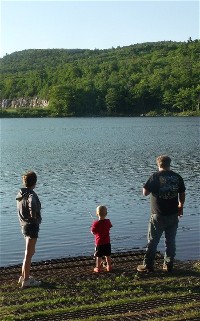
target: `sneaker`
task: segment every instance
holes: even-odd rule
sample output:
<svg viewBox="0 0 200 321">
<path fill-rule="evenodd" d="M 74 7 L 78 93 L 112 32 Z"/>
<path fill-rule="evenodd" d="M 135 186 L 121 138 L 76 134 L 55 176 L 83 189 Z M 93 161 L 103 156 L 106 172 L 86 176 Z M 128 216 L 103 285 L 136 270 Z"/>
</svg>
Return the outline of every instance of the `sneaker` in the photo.
<svg viewBox="0 0 200 321">
<path fill-rule="evenodd" d="M 28 280 L 24 280 L 23 279 L 21 288 L 30 287 L 40 286 L 41 285 L 41 281 L 38 281 L 33 278 L 29 278 Z"/>
<path fill-rule="evenodd" d="M 167 264 L 164 263 L 163 266 L 163 271 L 170 272 L 174 271 L 173 270 L 173 266 L 171 264 L 171 266 Z"/>
<path fill-rule="evenodd" d="M 107 266 L 107 262 L 106 261 L 102 261 L 101 266 L 102 264 L 102 267 L 106 268 Z"/>
<path fill-rule="evenodd" d="M 23 276 L 20 276 L 18 282 L 18 284 L 22 284 L 23 280 L 24 280 Z M 29 279 L 32 279 L 34 277 L 30 276 L 29 275 Z"/>
<path fill-rule="evenodd" d="M 138 265 L 137 267 L 137 271 L 140 272 L 154 272 L 154 271 L 153 267 L 149 267 L 146 265 Z"/>
<path fill-rule="evenodd" d="M 107 266 L 106 269 L 109 273 L 110 272 L 112 271 L 112 267 L 111 266 Z"/>
</svg>

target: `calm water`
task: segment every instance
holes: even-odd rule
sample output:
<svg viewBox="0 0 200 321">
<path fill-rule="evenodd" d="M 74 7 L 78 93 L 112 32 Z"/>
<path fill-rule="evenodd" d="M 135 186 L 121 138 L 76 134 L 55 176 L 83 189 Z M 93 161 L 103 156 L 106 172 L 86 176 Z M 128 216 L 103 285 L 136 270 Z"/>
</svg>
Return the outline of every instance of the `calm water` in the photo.
<svg viewBox="0 0 200 321">
<path fill-rule="evenodd" d="M 141 193 L 143 183 L 147 180 L 152 171 L 156 170 L 155 159 L 158 154 L 169 154 L 173 159 L 172 169 L 179 172 L 185 180 L 187 195 L 183 218 L 180 221 L 177 238 L 177 259 L 195 259 L 200 257 L 199 234 L 200 230 L 199 193 L 199 118 L 82 118 L 60 119 L 1 119 L 1 126 L 1 224 L 1 235 L 0 239 L 1 253 L 0 265 L 5 266 L 22 262 L 24 251 L 24 240 L 21 233 L 17 216 L 15 197 L 21 185 L 21 175 L 27 170 L 31 169 L 36 171 L 38 175 L 38 184 L 35 190 L 41 199 L 43 220 L 37 245 L 37 252 L 34 257 L 35 261 L 68 256 L 93 255 L 94 245 L 93 235 L 90 234 L 91 216 L 95 216 L 96 205 L 107 204 L 109 217 L 113 224 L 111 235 L 113 252 L 129 249 L 145 248 L 148 221 L 149 217 L 149 197 L 143 197 Z M 162 238 L 158 250 L 163 251 L 164 247 Z"/>
</svg>

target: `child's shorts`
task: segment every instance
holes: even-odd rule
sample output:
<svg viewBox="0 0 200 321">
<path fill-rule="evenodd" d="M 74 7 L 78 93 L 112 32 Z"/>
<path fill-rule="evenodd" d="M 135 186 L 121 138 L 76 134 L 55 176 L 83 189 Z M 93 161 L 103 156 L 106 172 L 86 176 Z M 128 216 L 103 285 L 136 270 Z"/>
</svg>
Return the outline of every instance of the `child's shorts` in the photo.
<svg viewBox="0 0 200 321">
<path fill-rule="evenodd" d="M 25 224 L 27 225 L 22 225 L 21 227 L 22 233 L 24 236 L 25 237 L 29 237 L 31 239 L 38 238 L 39 228 L 39 224 Z"/>
<path fill-rule="evenodd" d="M 94 255 L 95 257 L 110 256 L 111 254 L 111 245 L 109 242 L 108 244 L 100 245 L 96 246 Z"/>
</svg>

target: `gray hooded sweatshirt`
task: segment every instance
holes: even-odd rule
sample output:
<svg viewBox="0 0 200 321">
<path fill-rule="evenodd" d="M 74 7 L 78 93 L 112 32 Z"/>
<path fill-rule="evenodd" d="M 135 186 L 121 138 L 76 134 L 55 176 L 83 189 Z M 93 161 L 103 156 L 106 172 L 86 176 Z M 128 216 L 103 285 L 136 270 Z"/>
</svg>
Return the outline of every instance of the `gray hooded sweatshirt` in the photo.
<svg viewBox="0 0 200 321">
<path fill-rule="evenodd" d="M 21 188 L 16 198 L 17 202 L 18 217 L 21 225 L 32 224 L 40 224 L 42 220 L 41 215 L 41 204 L 39 199 L 37 195 L 32 189 L 26 188 Z"/>
</svg>

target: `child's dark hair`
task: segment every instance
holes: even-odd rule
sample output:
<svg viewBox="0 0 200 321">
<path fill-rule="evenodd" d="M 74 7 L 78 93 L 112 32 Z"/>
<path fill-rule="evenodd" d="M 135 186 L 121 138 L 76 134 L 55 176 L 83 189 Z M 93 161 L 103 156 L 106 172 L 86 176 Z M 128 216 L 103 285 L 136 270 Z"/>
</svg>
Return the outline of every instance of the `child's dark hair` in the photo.
<svg viewBox="0 0 200 321">
<path fill-rule="evenodd" d="M 32 171 L 28 171 L 27 173 L 23 175 L 23 182 L 25 186 L 29 188 L 35 185 L 37 181 L 37 177 L 36 173 Z"/>
</svg>

